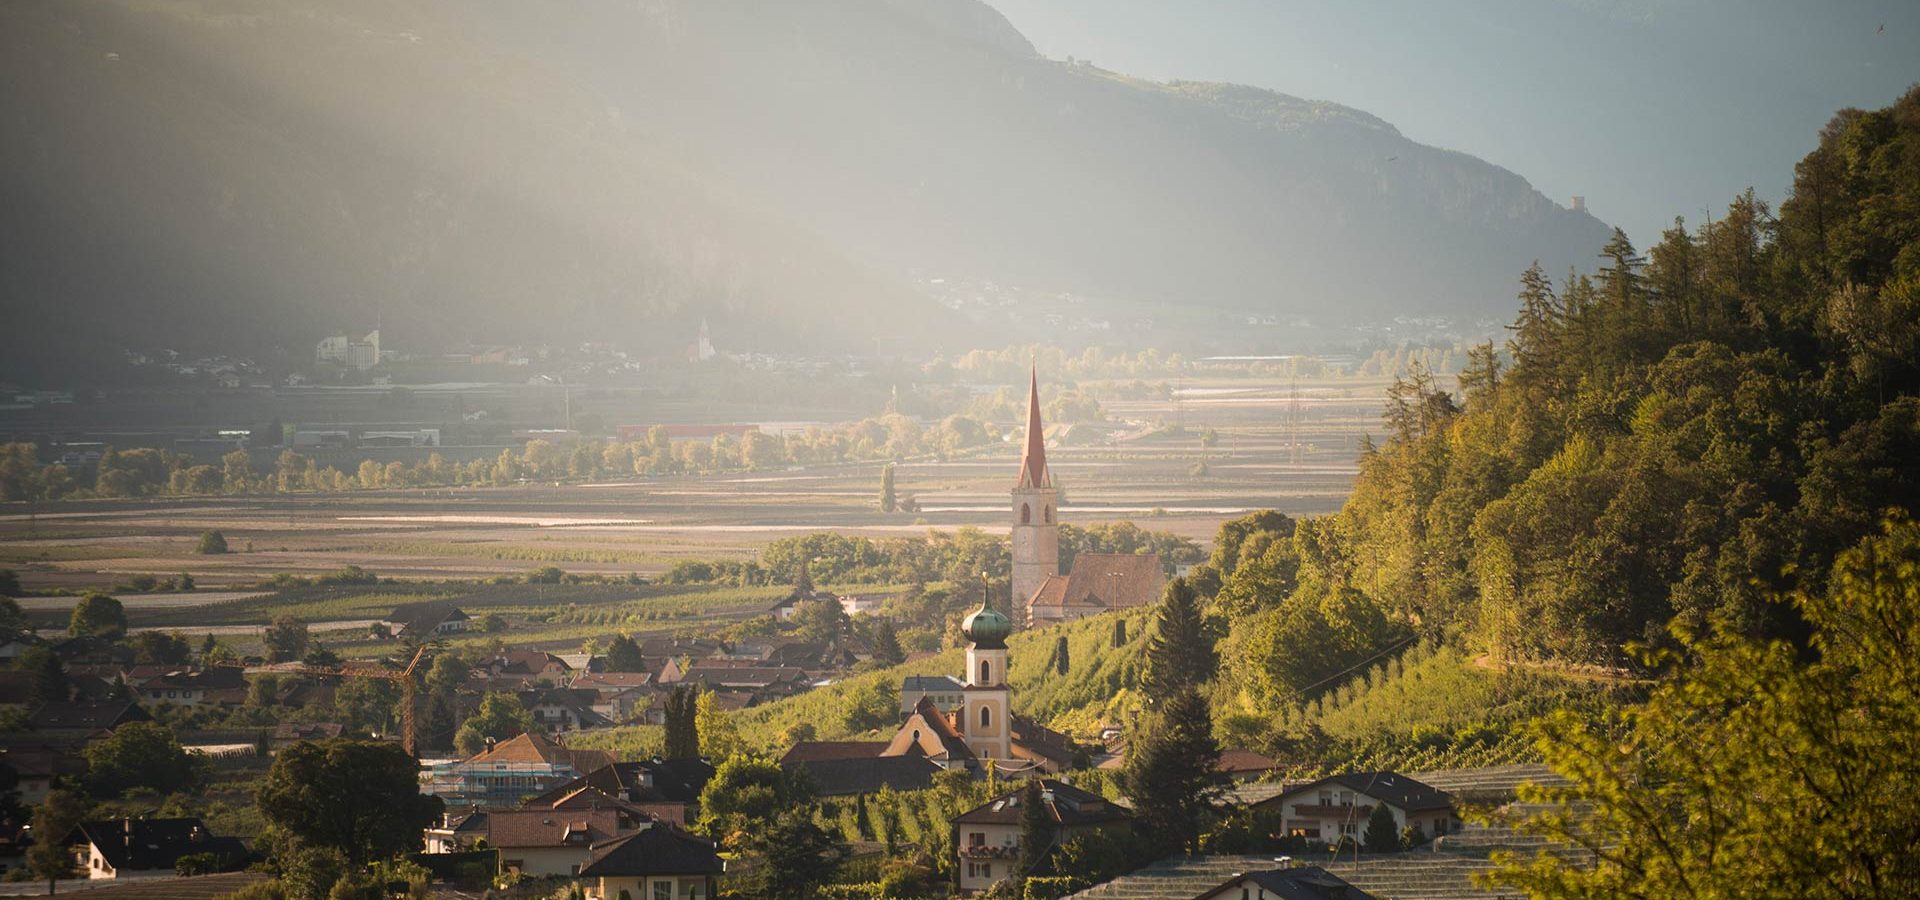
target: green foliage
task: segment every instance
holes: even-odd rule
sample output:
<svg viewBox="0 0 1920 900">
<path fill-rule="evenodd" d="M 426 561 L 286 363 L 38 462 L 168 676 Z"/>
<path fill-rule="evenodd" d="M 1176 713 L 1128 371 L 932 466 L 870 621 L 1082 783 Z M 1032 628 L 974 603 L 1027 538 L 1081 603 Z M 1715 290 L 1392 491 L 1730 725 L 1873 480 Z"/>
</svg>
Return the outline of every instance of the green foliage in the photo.
<svg viewBox="0 0 1920 900">
<path fill-rule="evenodd" d="M 697 759 L 700 755 L 700 739 L 698 731 L 698 689 L 691 685 L 680 684 L 672 687 L 665 701 L 665 745 L 663 753 L 664 758 L 672 760 Z"/>
<path fill-rule="evenodd" d="M 1156 711 L 1145 719 L 1131 741 L 1125 763 L 1125 790 L 1136 812 L 1136 828 L 1163 853 L 1184 850 L 1197 854 L 1201 835 L 1214 799 L 1221 793 L 1214 771 L 1221 750 L 1215 740 L 1207 702 L 1193 686 L 1187 686 L 1163 700 Z"/>
<path fill-rule="evenodd" d="M 24 651 L 14 665 L 17 669 L 31 674 L 29 699 L 36 705 L 55 702 L 63 702 L 71 698 L 72 690 L 62 660 L 47 647 L 33 646 Z"/>
<path fill-rule="evenodd" d="M 815 896 L 820 886 L 832 879 L 847 850 L 836 838 L 814 822 L 811 811 L 805 807 L 784 809 L 737 843 L 750 866 L 739 878 L 739 889 L 748 896 L 806 899 Z"/>
<path fill-rule="evenodd" d="M 204 778 L 204 761 L 184 751 L 169 726 L 153 722 L 132 722 L 115 729 L 110 735 L 87 745 L 84 752 L 88 765 L 85 783 L 90 793 L 99 798 L 120 797 L 133 788 L 145 788 L 163 794 L 192 788 Z"/>
<path fill-rule="evenodd" d="M 218 530 L 208 530 L 201 533 L 196 546 L 196 552 L 203 555 L 217 555 L 229 553 L 228 545 L 223 533 Z"/>
<path fill-rule="evenodd" d="M 1912 739 L 1920 725 L 1920 526 L 1899 518 L 1837 559 L 1827 590 L 1793 595 L 1792 606 L 1810 625 L 1812 655 L 1781 641 L 1757 639 L 1726 628 L 1706 637 L 1678 636 L 1688 661 L 1644 703 L 1597 723 L 1560 713 L 1542 723 L 1541 737 L 1549 765 L 1573 781 L 1567 788 L 1530 788 L 1522 798 L 1546 807 L 1519 824 L 1554 841 L 1586 850 L 1592 867 L 1559 857 L 1507 858 L 1495 881 L 1547 896 L 1830 897 L 1909 896 L 1920 890 L 1920 866 L 1911 850 L 1920 840 L 1920 796 L 1899 786 L 1920 783 L 1920 755 Z"/>
<path fill-rule="evenodd" d="M 489 739 L 498 741 L 514 737 L 533 728 L 533 717 L 515 694 L 491 692 L 483 697 L 474 715 L 464 721 L 455 735 L 455 747 L 462 755 L 471 756 L 484 750 Z"/>
<path fill-rule="evenodd" d="M 73 636 L 87 636 L 118 639 L 125 635 L 128 627 L 124 608 L 118 600 L 105 594 L 89 593 L 81 599 L 71 613 L 68 631 Z"/>
<path fill-rule="evenodd" d="M 280 615 L 263 632 L 263 642 L 270 662 L 282 662 L 301 659 L 307 652 L 311 640 L 307 623 L 289 615 Z"/>
<path fill-rule="evenodd" d="M 256 803 L 270 824 L 314 848 L 337 850 L 356 864 L 419 848 L 422 831 L 440 814 L 441 800 L 419 793 L 418 763 L 396 744 L 337 740 L 296 744 L 280 752 L 256 792 Z"/>
<path fill-rule="evenodd" d="M 897 686 L 883 681 L 872 681 L 854 695 L 850 704 L 846 707 L 842 727 L 847 733 L 860 733 L 893 725 L 898 720 L 899 698 Z"/>
<path fill-rule="evenodd" d="M 879 505 L 881 512 L 892 513 L 896 511 L 899 505 L 895 490 L 895 465 L 890 462 L 883 466 L 882 471 L 879 498 Z"/>
<path fill-rule="evenodd" d="M 1016 877 L 1024 879 L 1041 870 L 1047 861 L 1057 837 L 1056 824 L 1043 799 L 1043 788 L 1039 778 L 1030 778 L 1022 789 L 1021 805 L 1019 857 L 1015 867 Z"/>
<path fill-rule="evenodd" d="M 49 882 L 49 894 L 53 891 L 52 881 L 76 874 L 77 862 L 64 840 L 90 813 L 90 803 L 81 795 L 70 790 L 56 789 L 35 809 L 31 823 L 34 835 L 59 836 L 35 841 L 27 852 L 27 864 L 35 875 Z"/>
<path fill-rule="evenodd" d="M 609 642 L 605 654 L 608 671 L 619 673 L 641 672 L 645 670 L 645 664 L 639 645 L 632 637 L 624 633 L 618 635 Z"/>
<path fill-rule="evenodd" d="M 1402 849 L 1399 830 L 1389 807 L 1383 803 L 1375 805 L 1369 815 L 1362 839 L 1364 849 L 1371 853 L 1382 853 L 1395 852 Z"/>
<path fill-rule="evenodd" d="M 698 829 L 728 848 L 742 847 L 757 834 L 762 834 L 777 817 L 797 806 L 808 804 L 812 798 L 807 787 L 792 777 L 773 761 L 764 757 L 736 755 L 721 763 L 701 793 L 699 818 L 695 824 Z"/>
<path fill-rule="evenodd" d="M 24 595 L 17 571 L 10 568 L 0 568 L 0 596 L 9 599 Z M 16 620 L 10 619 L 0 623 L 8 627 L 18 627 Z M 16 618 L 19 610 L 18 603 L 13 603 L 11 608 Z"/>
<path fill-rule="evenodd" d="M 1176 578 L 1167 585 L 1156 615 L 1154 630 L 1148 644 L 1148 659 L 1142 687 L 1156 700 L 1168 699 L 1183 690 L 1197 688 L 1212 678 L 1218 663 L 1214 648 L 1214 639 L 1202 618 L 1195 593 L 1185 578 Z"/>
</svg>

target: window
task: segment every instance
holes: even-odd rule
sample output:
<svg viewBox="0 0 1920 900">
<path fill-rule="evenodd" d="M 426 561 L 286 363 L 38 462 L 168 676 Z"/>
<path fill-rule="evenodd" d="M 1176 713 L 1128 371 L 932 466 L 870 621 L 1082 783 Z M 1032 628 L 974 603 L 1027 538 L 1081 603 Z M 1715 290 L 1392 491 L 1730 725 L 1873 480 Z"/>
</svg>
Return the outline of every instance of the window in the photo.
<svg viewBox="0 0 1920 900">
<path fill-rule="evenodd" d="M 664 880 L 657 880 L 652 883 L 652 900 L 674 900 L 675 882 L 669 878 Z"/>
<path fill-rule="evenodd" d="M 979 664 L 979 684 L 984 685 L 991 684 L 990 673 L 990 661 L 986 660 L 981 660 Z"/>
<path fill-rule="evenodd" d="M 1023 503 L 1020 510 L 1020 524 L 1025 525 L 1031 523 L 1031 511 L 1029 505 Z"/>
<path fill-rule="evenodd" d="M 1352 822 L 1342 822 L 1339 826 L 1339 833 L 1342 835 L 1352 835 L 1356 833 L 1356 823 Z"/>
<path fill-rule="evenodd" d="M 1319 793 L 1319 805 L 1326 806 L 1332 805 L 1333 799 L 1333 793 L 1329 790 L 1321 790 Z"/>
<path fill-rule="evenodd" d="M 986 706 L 981 706 L 979 715 L 980 725 L 983 729 L 991 727 L 991 708 Z"/>
</svg>

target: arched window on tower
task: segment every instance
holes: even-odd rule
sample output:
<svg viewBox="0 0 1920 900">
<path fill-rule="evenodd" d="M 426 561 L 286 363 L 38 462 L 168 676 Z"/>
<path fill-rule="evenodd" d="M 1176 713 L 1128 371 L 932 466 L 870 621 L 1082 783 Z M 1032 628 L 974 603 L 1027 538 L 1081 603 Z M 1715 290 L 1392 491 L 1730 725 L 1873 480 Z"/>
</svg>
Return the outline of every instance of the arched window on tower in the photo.
<svg viewBox="0 0 1920 900">
<path fill-rule="evenodd" d="M 1051 506 L 1044 507 L 1044 521 L 1048 524 L 1053 524 L 1054 520 L 1054 512 Z"/>
<path fill-rule="evenodd" d="M 1020 523 L 1024 525 L 1031 523 L 1031 511 L 1029 505 L 1023 503 L 1020 510 Z"/>
<path fill-rule="evenodd" d="M 991 708 L 983 705 L 980 709 L 980 725 L 982 729 L 988 729 L 991 725 Z"/>
<path fill-rule="evenodd" d="M 987 685 L 991 684 L 990 671 L 990 661 L 982 659 L 979 663 L 979 684 L 983 685 Z"/>
</svg>

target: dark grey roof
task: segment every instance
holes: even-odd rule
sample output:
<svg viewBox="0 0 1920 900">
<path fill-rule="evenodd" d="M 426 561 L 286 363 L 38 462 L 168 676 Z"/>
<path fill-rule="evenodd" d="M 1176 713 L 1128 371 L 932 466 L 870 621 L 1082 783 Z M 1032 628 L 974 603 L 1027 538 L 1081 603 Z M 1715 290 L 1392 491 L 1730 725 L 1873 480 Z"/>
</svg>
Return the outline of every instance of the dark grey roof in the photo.
<svg viewBox="0 0 1920 900">
<path fill-rule="evenodd" d="M 1047 805 L 1054 821 L 1062 825 L 1087 825 L 1110 822 L 1131 821 L 1130 811 L 1105 798 L 1056 779 L 1042 779 L 1043 800 Z M 1025 785 L 1022 785 L 954 818 L 954 823 L 971 824 L 1020 824 Z"/>
<path fill-rule="evenodd" d="M 783 768 L 791 772 L 803 772 L 812 780 L 817 796 L 839 796 L 877 792 L 887 786 L 899 791 L 931 787 L 933 777 L 944 769 L 926 757 L 918 754 L 906 756 L 801 760 L 782 763 Z"/>
<path fill-rule="evenodd" d="M 1405 812 L 1418 812 L 1439 809 L 1451 809 L 1455 805 L 1450 794 L 1403 775 L 1392 772 L 1372 772 L 1368 773 L 1346 773 L 1332 776 L 1291 789 L 1262 803 L 1291 802 L 1301 794 L 1332 783 L 1380 800 Z"/>
<path fill-rule="evenodd" d="M 616 839 L 594 849 L 591 861 L 579 872 L 587 877 L 624 877 L 633 876 L 718 874 L 725 869 L 712 842 L 662 823 L 629 836 Z"/>
<path fill-rule="evenodd" d="M 231 837 L 214 837 L 197 817 L 171 819 L 115 819 L 83 822 L 75 829 L 79 838 L 93 844 L 116 871 L 172 870 L 181 856 L 209 853 L 229 862 L 243 858 L 247 852 L 241 840 Z"/>
<path fill-rule="evenodd" d="M 89 730 L 112 729 L 128 722 L 150 720 L 150 716 L 133 700 L 114 701 L 88 701 L 48 703 L 35 710 L 30 719 L 30 727 L 37 731 L 61 729 L 82 729 Z"/>
<path fill-rule="evenodd" d="M 401 625 L 404 631 L 416 634 L 433 630 L 446 621 L 466 619 L 470 617 L 452 601 L 429 601 L 398 606 L 382 621 Z"/>
<path fill-rule="evenodd" d="M 923 675 L 910 675 L 903 679 L 902 688 L 903 692 L 921 691 L 926 692 L 941 692 L 958 691 L 964 689 L 964 684 L 956 678 L 946 675 L 927 676 Z"/>
<path fill-rule="evenodd" d="M 1276 900 L 1372 900 L 1373 895 L 1362 891 L 1334 875 L 1316 866 L 1300 866 L 1249 873 L 1233 877 L 1195 900 L 1207 900 L 1219 896 L 1245 881 L 1251 880 Z"/>
<path fill-rule="evenodd" d="M 542 794 L 530 802 L 550 804 L 582 788 L 590 787 L 628 802 L 666 802 L 695 803 L 716 769 L 705 760 L 668 760 L 653 759 L 633 762 L 621 762 L 599 768 Z"/>
</svg>

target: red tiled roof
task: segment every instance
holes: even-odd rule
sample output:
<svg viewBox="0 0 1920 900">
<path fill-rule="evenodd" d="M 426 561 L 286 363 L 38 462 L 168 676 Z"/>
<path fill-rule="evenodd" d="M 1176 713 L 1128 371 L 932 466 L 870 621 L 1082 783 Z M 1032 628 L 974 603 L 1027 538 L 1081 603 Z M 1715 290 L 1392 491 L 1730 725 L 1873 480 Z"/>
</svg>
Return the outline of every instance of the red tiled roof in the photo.
<svg viewBox="0 0 1920 900">
<path fill-rule="evenodd" d="M 1157 602 L 1164 586 L 1165 578 L 1159 555 L 1153 554 L 1079 553 L 1074 558 L 1071 573 L 1065 578 L 1052 576 L 1037 590 L 1029 602 L 1029 607 L 1116 609 L 1142 606 Z"/>
<path fill-rule="evenodd" d="M 799 741 L 778 761 L 784 766 L 794 763 L 841 759 L 876 758 L 889 746 L 890 741 Z"/>
<path fill-rule="evenodd" d="M 588 772 L 614 763 L 613 753 L 602 750 L 576 750 L 567 748 L 537 734 L 529 732 L 498 744 L 493 748 L 468 759 L 466 763 L 570 763 L 578 772 Z"/>
</svg>

